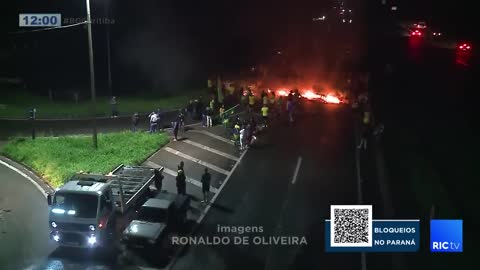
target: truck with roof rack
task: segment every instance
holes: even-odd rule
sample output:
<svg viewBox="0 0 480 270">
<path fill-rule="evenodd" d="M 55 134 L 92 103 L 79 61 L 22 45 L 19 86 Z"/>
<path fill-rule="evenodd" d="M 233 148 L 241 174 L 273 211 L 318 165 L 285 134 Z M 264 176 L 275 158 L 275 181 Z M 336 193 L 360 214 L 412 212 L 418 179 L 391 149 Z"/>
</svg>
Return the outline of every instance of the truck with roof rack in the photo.
<svg viewBox="0 0 480 270">
<path fill-rule="evenodd" d="M 108 247 L 111 240 L 113 240 L 119 224 L 128 223 L 130 218 L 136 213 L 135 209 L 142 205 L 149 197 L 151 184 L 162 179 L 157 179 L 164 168 L 155 169 L 141 166 L 126 166 L 122 164 L 106 175 L 85 173 L 77 173 L 70 180 L 47 197 L 49 208 L 50 238 L 62 246 L 85 248 Z M 154 172 L 159 170 L 160 174 Z"/>
</svg>

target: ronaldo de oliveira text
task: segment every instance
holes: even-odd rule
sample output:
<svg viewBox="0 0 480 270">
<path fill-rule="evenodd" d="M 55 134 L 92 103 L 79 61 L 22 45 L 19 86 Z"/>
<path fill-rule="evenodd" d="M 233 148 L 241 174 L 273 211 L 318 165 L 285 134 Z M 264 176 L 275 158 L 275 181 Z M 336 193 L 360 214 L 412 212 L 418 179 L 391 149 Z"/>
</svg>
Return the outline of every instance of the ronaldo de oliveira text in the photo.
<svg viewBox="0 0 480 270">
<path fill-rule="evenodd" d="M 305 236 L 291 235 L 282 234 L 268 235 L 265 232 L 263 226 L 226 226 L 218 224 L 215 233 L 210 235 L 175 236 L 171 238 L 173 245 L 204 245 L 208 246 L 223 245 L 278 245 L 282 246 L 289 245 L 294 245 L 299 246 L 308 244 Z"/>
</svg>

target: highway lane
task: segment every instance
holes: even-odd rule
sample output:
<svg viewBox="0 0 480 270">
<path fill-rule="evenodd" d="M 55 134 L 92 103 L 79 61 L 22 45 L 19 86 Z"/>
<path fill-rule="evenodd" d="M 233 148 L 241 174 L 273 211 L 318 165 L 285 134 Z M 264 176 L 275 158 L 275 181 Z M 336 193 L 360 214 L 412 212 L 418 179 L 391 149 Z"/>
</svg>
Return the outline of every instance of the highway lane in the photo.
<svg viewBox="0 0 480 270">
<path fill-rule="evenodd" d="M 355 144 L 353 134 L 353 121 L 350 113 L 335 106 L 320 105 L 314 101 L 307 104 L 308 116 L 298 121 L 294 126 L 282 125 L 273 126 L 261 139 L 259 146 L 249 150 L 205 219 L 196 236 L 208 237 L 219 236 L 238 236 L 238 234 L 218 232 L 218 226 L 261 226 L 264 233 L 242 234 L 246 236 L 291 236 L 306 237 L 308 245 L 230 245 L 208 246 L 194 245 L 190 246 L 172 269 L 268 269 L 360 269 L 360 254 L 328 254 L 324 252 L 324 219 L 329 218 L 330 204 L 357 204 L 357 188 L 355 162 Z M 296 180 L 292 180 L 300 157 L 301 161 Z"/>
<path fill-rule="evenodd" d="M 21 269 L 30 265 L 38 261 L 49 254 L 55 248 L 49 244 L 48 233 L 48 218 L 45 214 L 47 211 L 47 202 L 43 194 L 30 182 L 18 173 L 0 163 L 0 269 Z"/>
<path fill-rule="evenodd" d="M 417 269 L 433 268 L 444 269 L 465 265 L 468 260 L 465 254 L 449 258 L 452 261 L 442 261 L 428 252 L 428 231 L 431 206 L 439 201 L 447 201 L 455 214 L 449 213 L 445 207 L 434 212 L 436 218 L 464 218 L 464 235 L 468 235 L 467 228 L 474 228 L 478 221 L 474 211 L 469 210 L 467 199 L 475 197 L 467 190 L 475 190 L 478 182 L 472 179 L 477 170 L 472 163 L 479 150 L 478 138 L 479 131 L 476 118 L 478 114 L 478 90 L 476 89 L 478 77 L 478 55 L 475 50 L 471 55 L 456 53 L 453 40 L 440 44 L 399 35 L 382 39 L 372 51 L 372 58 L 377 59 L 377 69 L 372 72 L 371 91 L 377 115 L 385 123 L 384 146 L 386 161 L 394 206 L 395 218 L 419 218 L 423 220 L 421 226 L 422 240 L 420 253 L 405 257 L 408 268 Z M 393 72 L 389 75 L 382 70 L 386 60 L 393 65 Z M 470 245 L 473 249 L 475 241 L 465 237 L 465 246 Z M 441 188 L 447 193 L 437 193 Z"/>
</svg>

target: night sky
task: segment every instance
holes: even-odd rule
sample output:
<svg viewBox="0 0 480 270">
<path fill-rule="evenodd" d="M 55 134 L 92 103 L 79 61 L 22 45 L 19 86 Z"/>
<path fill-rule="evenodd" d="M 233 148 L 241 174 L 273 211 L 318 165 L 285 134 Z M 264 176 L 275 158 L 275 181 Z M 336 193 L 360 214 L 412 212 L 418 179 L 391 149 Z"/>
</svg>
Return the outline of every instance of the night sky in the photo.
<svg viewBox="0 0 480 270">
<path fill-rule="evenodd" d="M 308 0 L 288 1 L 257 1 L 253 0 L 233 1 L 209 0 L 205 1 L 143 0 L 134 1 L 90 0 L 93 19 L 107 18 L 108 7 L 115 22 L 111 27 L 112 71 L 114 88 L 127 93 L 143 89 L 171 89 L 192 87 L 204 82 L 207 76 L 220 70 L 226 74 L 232 74 L 262 63 L 272 63 L 272 56 L 277 50 L 288 51 L 298 59 L 306 57 L 300 53 L 307 51 L 304 43 L 315 35 L 311 25 L 311 18 L 323 14 L 335 1 Z M 87 87 L 89 81 L 87 36 L 84 26 L 66 29 L 22 34 L 5 34 L 0 46 L 10 52 L 15 48 L 7 64 L 3 66 L 1 72 L 8 76 L 28 77 L 41 89 L 51 88 L 64 90 Z M 402 15 L 413 18 L 428 14 L 427 21 L 434 20 L 444 27 L 459 28 L 464 36 L 471 32 L 473 14 L 467 15 L 465 7 L 457 1 L 455 5 L 433 1 L 398 0 Z M 42 0 L 38 1 L 15 0 L 15 4 L 2 8 L 2 32 L 12 32 L 23 30 L 18 28 L 18 13 L 61 13 L 63 18 L 85 18 L 85 1 Z M 94 34 L 95 65 L 99 92 L 106 92 L 106 25 L 94 24 L 93 28 Z M 372 16 L 365 1 L 344 1 L 357 11 Z M 367 35 L 366 31 L 356 31 L 361 34 Z M 363 28 L 368 29 L 368 25 L 364 23 Z"/>
</svg>

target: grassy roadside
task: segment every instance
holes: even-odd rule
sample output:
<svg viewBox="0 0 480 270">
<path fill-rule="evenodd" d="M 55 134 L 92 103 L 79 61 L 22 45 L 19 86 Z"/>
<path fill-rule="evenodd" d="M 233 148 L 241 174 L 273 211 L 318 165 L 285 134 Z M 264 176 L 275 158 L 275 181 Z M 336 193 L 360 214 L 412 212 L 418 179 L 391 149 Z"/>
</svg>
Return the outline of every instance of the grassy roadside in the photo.
<svg viewBox="0 0 480 270">
<path fill-rule="evenodd" d="M 37 110 L 37 119 L 60 118 L 78 118 L 91 116 L 91 103 L 87 100 L 76 103 L 73 101 L 57 101 L 51 102 L 47 97 L 35 96 L 20 92 L 13 95 L 4 96 L 0 102 L 0 118 L 16 118 L 25 119 L 27 116 L 27 111 L 34 106 Z M 119 115 L 130 115 L 135 112 L 142 113 L 147 113 L 155 109 L 169 110 L 181 108 L 187 104 L 190 99 L 195 98 L 205 93 L 201 91 L 189 91 L 178 95 L 161 98 L 149 98 L 125 97 L 117 96 Z M 97 116 L 111 116 L 111 107 L 109 103 L 109 98 L 105 97 L 97 97 Z"/>
<path fill-rule="evenodd" d="M 125 132 L 119 133 L 99 134 L 98 141 L 99 148 L 93 151 L 91 137 L 77 136 L 71 136 L 52 138 L 53 137 L 39 138 L 33 140 L 21 138 L 17 138 L 10 141 L 2 148 L 1 153 L 30 167 L 50 183 L 53 187 L 57 187 L 61 185 L 75 173 L 81 170 L 94 173 L 107 173 L 120 163 L 137 165 L 158 149 L 169 142 L 168 136 L 164 133 L 152 134 L 140 132 L 139 133 Z"/>
</svg>

